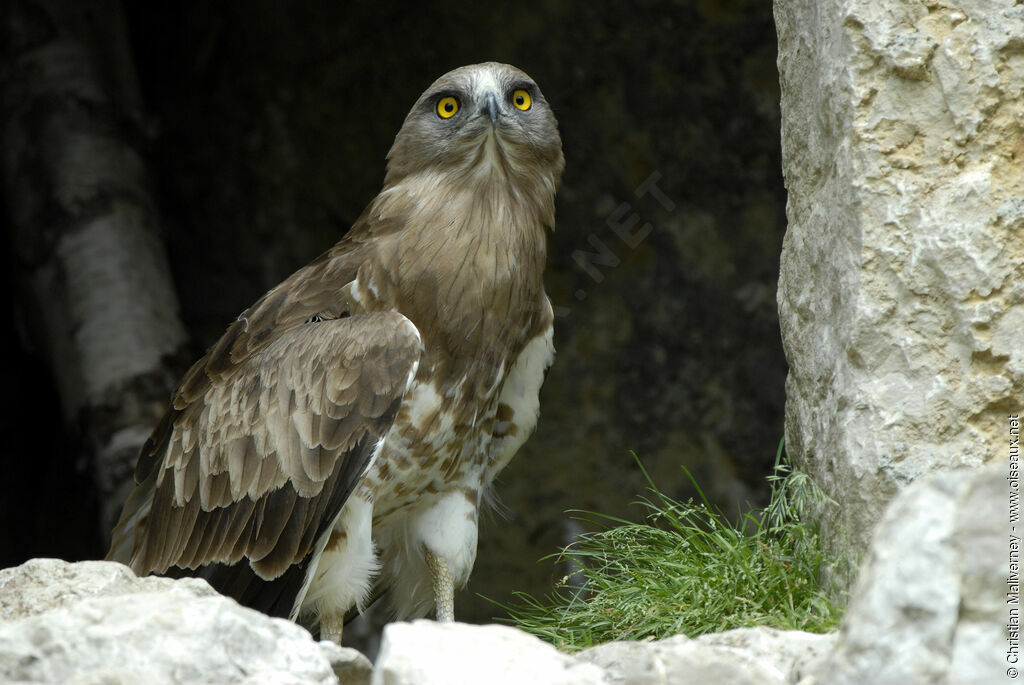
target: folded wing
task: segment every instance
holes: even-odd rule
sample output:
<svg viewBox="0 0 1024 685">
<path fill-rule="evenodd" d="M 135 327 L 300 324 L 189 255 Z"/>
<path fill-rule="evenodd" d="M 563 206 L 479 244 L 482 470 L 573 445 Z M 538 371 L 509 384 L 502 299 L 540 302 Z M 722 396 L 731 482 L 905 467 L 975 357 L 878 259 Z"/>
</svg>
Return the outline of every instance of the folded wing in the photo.
<svg viewBox="0 0 1024 685">
<path fill-rule="evenodd" d="M 245 572 L 266 581 L 276 579 L 297 566 L 305 567 L 320 538 L 326 535 L 390 427 L 416 370 L 423 347 L 417 329 L 406 317 L 394 312 L 375 312 L 323 320 L 317 316 L 252 343 L 259 330 L 249 331 L 246 320 L 237 321 L 217 346 L 187 374 L 175 394 L 173 405 L 143 450 L 135 477 L 140 483 L 127 502 L 115 531 L 109 557 L 127 563 L 139 574 L 217 565 L 222 568 L 247 563 Z"/>
</svg>

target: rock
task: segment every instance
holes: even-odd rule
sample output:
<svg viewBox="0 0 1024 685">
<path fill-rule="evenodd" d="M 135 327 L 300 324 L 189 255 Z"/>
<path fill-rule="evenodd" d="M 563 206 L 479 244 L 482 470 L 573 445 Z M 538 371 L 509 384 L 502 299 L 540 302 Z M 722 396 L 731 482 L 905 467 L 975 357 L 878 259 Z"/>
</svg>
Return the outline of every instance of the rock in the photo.
<svg viewBox="0 0 1024 685">
<path fill-rule="evenodd" d="M 498 625 L 442 624 L 423 619 L 410 622 L 391 623 L 385 627 L 372 681 L 373 685 L 477 685 L 484 682 L 490 685 L 520 685 L 524 683 L 567 685 L 608 683 L 604 672 L 593 664 L 581 662 L 559 652 L 551 645 L 516 628 Z"/>
<path fill-rule="evenodd" d="M 737 660 L 733 654 L 702 644 L 681 635 L 654 642 L 611 642 L 583 651 L 578 658 L 597 664 L 608 674 L 610 682 L 625 685 L 660 685 L 696 683 L 734 683 L 738 685 L 780 685 L 784 682 L 762 666 Z"/>
<path fill-rule="evenodd" d="M 834 648 L 836 634 L 817 634 L 794 630 L 785 631 L 764 627 L 736 629 L 719 633 L 708 634 L 697 637 L 696 642 L 715 647 L 721 652 L 732 654 L 732 658 L 760 664 L 783 682 L 811 685 L 804 677 L 816 669 L 816 665 Z"/>
<path fill-rule="evenodd" d="M 1019 476 L 1004 459 L 980 469 L 964 468 L 928 474 L 902 491 L 885 513 L 866 556 L 839 634 L 821 635 L 759 627 L 732 630 L 691 639 L 681 635 L 657 641 L 607 643 L 570 656 L 516 628 L 494 625 L 440 624 L 427 620 L 390 624 L 385 630 L 375 670 L 359 652 L 325 642 L 315 643 L 301 627 L 241 607 L 215 593 L 204 581 L 135 577 L 127 568 L 115 563 L 36 560 L 0 572 L 0 680 L 25 682 L 110 683 L 327 683 L 397 685 L 503 683 L 673 685 L 722 682 L 757 685 L 807 685 L 876 683 L 998 683 L 1019 656 L 1020 602 L 1008 593 L 1019 593 L 1020 520 L 1010 520 L 1012 494 L 1019 495 Z"/>
<path fill-rule="evenodd" d="M 578 658 L 598 665 L 608 674 L 609 682 L 633 685 L 670 685 L 692 683 L 730 683 L 760 685 L 796 683 L 812 664 L 816 663 L 833 643 L 834 636 L 805 633 L 798 631 L 781 631 L 769 628 L 747 628 L 701 636 L 693 640 L 681 635 L 654 642 L 614 642 L 601 645 L 579 652 Z"/>
<path fill-rule="evenodd" d="M 128 568 L 112 562 L 83 562 L 72 564 L 58 560 L 38 559 L 0 573 L 0 681 L 63 683 L 338 683 L 330 657 L 340 655 L 317 644 L 304 629 L 287 620 L 268 618 L 215 593 L 204 581 L 191 579 L 177 581 L 160 578 L 136 578 Z"/>
<path fill-rule="evenodd" d="M 176 581 L 158 577 L 139 578 L 126 566 L 116 563 L 91 561 L 72 563 L 54 559 L 32 559 L 17 567 L 0 570 L 0 621 L 7 621 L 39 615 L 52 609 L 70 606 L 86 598 L 163 592 L 173 596 L 188 598 L 219 596 L 205 581 L 189 578 Z"/>
<path fill-rule="evenodd" d="M 828 552 L 849 562 L 865 551 L 872 529 L 896 493 L 919 476 L 940 467 L 977 466 L 996 457 L 1005 444 L 1008 413 L 1020 410 L 1024 389 L 1024 240 L 1024 119 L 1020 116 L 1024 89 L 1024 4 L 973 0 L 927 3 L 911 0 L 775 0 L 781 86 L 783 167 L 789 197 L 778 294 L 782 338 L 790 367 L 786 390 L 786 439 L 790 454 L 839 505 L 819 511 Z M 847 586 L 853 565 L 845 563 L 832 570 L 832 580 Z"/>
<path fill-rule="evenodd" d="M 885 514 L 863 565 L 834 650 L 817 670 L 821 683 L 994 683 L 1006 680 L 1007 651 L 1011 644 L 1004 627 L 1011 622 L 1011 608 L 1015 608 L 1019 625 L 1020 605 L 1007 603 L 1011 532 L 1019 542 L 1020 530 L 1011 530 L 1007 515 L 1010 487 L 1007 483 L 1008 466 L 1004 462 L 981 469 L 960 469 L 933 474 L 909 486 Z"/>
<path fill-rule="evenodd" d="M 611 642 L 569 656 L 558 652 L 550 645 L 516 628 L 494 625 L 440 624 L 425 620 L 387 625 L 372 682 L 376 685 L 429 685 L 433 683 L 599 683 L 641 685 L 667 685 L 722 682 L 757 685 L 795 683 L 812 670 L 834 641 L 834 636 L 760 628 L 740 629 L 693 639 L 680 635 L 654 642 Z"/>
<path fill-rule="evenodd" d="M 342 647 L 333 642 L 324 640 L 318 643 L 331 666 L 341 685 L 369 685 L 371 680 L 373 665 L 369 659 L 356 649 L 349 647 Z"/>
</svg>

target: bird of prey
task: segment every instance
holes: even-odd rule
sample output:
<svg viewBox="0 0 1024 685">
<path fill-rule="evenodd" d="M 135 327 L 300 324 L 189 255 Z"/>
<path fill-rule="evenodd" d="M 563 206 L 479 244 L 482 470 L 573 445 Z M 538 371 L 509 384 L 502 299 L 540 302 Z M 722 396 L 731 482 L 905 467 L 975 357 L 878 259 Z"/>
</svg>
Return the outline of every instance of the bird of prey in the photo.
<svg viewBox="0 0 1024 685">
<path fill-rule="evenodd" d="M 180 381 L 167 412 L 142 449 L 135 474 L 137 483 L 114 530 L 109 558 L 127 563 L 139 574 L 197 575 L 248 606 L 320 627 L 322 638 L 339 640 L 346 614 L 384 592 L 398 618 L 425 616 L 433 609 L 438 620 L 454 621 L 454 589 L 466 583 L 476 556 L 478 511 L 483 495 L 535 427 L 539 409 L 538 392 L 553 358 L 552 309 L 543 287 L 547 233 L 554 229 L 555 197 L 564 163 L 556 120 L 537 84 L 518 68 L 493 62 L 457 68 L 435 81 L 412 106 L 389 152 L 383 188 L 337 245 L 275 287 L 244 312 Z"/>
</svg>

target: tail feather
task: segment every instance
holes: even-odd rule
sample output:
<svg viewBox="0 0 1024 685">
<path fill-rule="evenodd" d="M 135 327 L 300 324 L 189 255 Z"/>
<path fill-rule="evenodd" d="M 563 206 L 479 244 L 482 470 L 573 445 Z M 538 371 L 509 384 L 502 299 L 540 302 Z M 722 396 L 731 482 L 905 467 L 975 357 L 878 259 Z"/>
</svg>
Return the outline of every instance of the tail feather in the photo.
<svg viewBox="0 0 1024 685">
<path fill-rule="evenodd" d="M 252 569 L 247 559 L 231 565 L 217 563 L 205 565 L 195 569 L 183 569 L 174 566 L 163 575 L 174 578 L 193 577 L 203 578 L 219 593 L 231 597 L 243 605 L 274 617 L 289 618 L 297 596 L 304 583 L 307 571 L 308 559 L 301 563 L 290 566 L 283 574 L 272 580 L 261 579 Z"/>
</svg>

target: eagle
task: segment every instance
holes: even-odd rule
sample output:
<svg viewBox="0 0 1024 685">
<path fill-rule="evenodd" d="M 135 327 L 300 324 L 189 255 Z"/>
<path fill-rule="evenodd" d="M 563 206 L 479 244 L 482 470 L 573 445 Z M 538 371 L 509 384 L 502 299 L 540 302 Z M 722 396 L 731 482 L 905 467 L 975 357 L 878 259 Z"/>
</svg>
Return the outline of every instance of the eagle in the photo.
<svg viewBox="0 0 1024 685">
<path fill-rule="evenodd" d="M 454 590 L 466 584 L 476 557 L 479 509 L 494 480 L 534 430 L 539 412 L 539 391 L 553 358 L 553 311 L 543 285 L 548 233 L 554 229 L 556 193 L 565 164 L 556 119 L 535 81 L 514 66 L 491 62 L 458 68 L 437 79 L 412 106 L 388 154 L 383 188 L 337 244 L 280 283 L 239 316 L 174 389 L 168 410 L 140 451 L 133 490 L 113 531 L 109 558 L 128 564 L 138 575 L 203 576 L 219 591 L 261 611 L 319 627 L 321 638 L 340 641 L 345 619 L 384 595 L 398 619 L 435 615 L 439 621 L 454 621 Z"/>
</svg>

